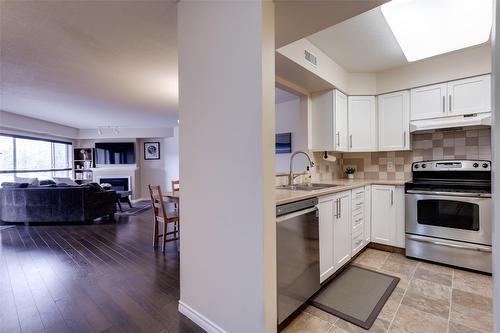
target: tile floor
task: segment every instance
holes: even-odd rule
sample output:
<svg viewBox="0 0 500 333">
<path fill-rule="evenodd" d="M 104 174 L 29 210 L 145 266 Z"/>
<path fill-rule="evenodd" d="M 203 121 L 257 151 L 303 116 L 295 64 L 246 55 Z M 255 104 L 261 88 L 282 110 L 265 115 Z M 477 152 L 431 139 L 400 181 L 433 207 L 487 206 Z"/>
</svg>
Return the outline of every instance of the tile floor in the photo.
<svg viewBox="0 0 500 333">
<path fill-rule="evenodd" d="M 492 332 L 492 277 L 410 259 L 400 254 L 386 252 L 373 249 L 366 249 L 353 263 L 357 265 L 399 277 L 401 280 L 382 310 L 374 324 L 368 332 L 417 333 L 479 333 Z M 367 331 L 321 310 L 309 306 L 282 331 L 288 333 L 310 332 L 327 333 L 355 333 Z"/>
</svg>

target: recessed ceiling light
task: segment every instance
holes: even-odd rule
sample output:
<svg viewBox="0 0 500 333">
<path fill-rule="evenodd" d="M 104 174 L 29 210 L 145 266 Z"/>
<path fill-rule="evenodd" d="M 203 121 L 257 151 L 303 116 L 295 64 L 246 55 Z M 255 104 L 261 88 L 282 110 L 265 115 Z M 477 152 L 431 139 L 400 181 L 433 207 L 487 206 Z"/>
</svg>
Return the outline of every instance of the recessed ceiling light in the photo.
<svg viewBox="0 0 500 333">
<path fill-rule="evenodd" d="M 381 6 L 382 13 L 400 46 L 406 58 L 410 62 L 484 43 L 489 40 L 491 31 L 493 15 L 493 5 L 492 0 L 393 0 Z"/>
</svg>

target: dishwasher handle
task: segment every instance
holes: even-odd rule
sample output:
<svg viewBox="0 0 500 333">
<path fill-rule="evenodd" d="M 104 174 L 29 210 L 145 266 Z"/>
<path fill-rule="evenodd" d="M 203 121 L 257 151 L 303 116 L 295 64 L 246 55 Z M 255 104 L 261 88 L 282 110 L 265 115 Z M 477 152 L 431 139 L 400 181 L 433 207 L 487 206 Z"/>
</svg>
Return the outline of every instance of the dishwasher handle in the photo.
<svg viewBox="0 0 500 333">
<path fill-rule="evenodd" d="M 308 209 L 298 211 L 288 214 L 277 217 L 276 220 L 277 223 L 280 223 L 293 218 L 313 212 L 317 211 L 318 209 L 317 207 L 313 207 Z"/>
</svg>

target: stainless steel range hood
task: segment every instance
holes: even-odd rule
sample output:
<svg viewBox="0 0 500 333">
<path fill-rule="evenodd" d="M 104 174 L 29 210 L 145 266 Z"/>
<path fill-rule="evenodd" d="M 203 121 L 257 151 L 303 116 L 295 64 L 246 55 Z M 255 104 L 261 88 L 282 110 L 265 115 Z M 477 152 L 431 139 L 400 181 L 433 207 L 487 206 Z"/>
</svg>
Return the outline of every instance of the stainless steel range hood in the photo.
<svg viewBox="0 0 500 333">
<path fill-rule="evenodd" d="M 457 116 L 438 118 L 434 119 L 416 120 L 410 122 L 410 132 L 422 131 L 426 130 L 441 129 L 458 127 L 477 126 L 491 126 L 491 119 L 492 113 L 488 112 L 484 113 Z"/>
</svg>

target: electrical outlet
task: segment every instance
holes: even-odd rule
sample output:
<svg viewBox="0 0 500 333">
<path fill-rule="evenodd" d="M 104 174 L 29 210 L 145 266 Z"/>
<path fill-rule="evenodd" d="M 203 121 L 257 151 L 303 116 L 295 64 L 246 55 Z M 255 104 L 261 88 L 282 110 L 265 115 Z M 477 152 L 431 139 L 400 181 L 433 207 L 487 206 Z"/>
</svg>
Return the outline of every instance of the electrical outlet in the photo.
<svg viewBox="0 0 500 333">
<path fill-rule="evenodd" d="M 388 160 L 387 163 L 387 171 L 393 172 L 395 171 L 394 167 L 395 169 L 394 164 L 394 160 Z"/>
</svg>

